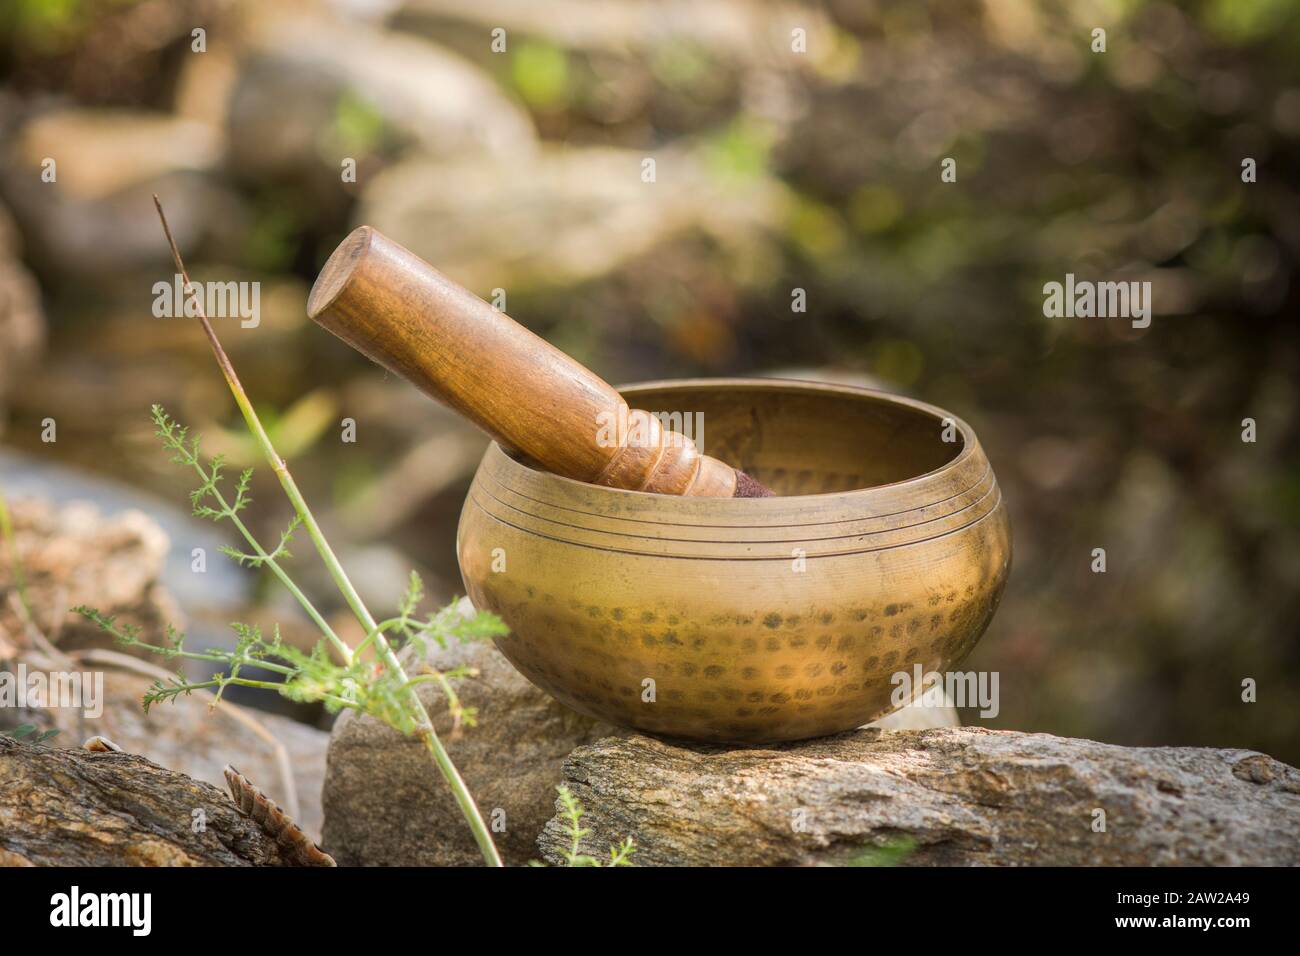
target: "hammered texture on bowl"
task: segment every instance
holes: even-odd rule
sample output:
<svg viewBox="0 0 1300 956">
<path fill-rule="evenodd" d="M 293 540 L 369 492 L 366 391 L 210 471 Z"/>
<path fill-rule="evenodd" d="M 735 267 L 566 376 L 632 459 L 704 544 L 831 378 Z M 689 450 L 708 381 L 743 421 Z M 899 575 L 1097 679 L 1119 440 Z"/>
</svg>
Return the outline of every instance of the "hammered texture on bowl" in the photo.
<svg viewBox="0 0 1300 956">
<path fill-rule="evenodd" d="M 463 509 L 456 547 L 465 584 L 475 605 L 499 613 L 511 630 L 497 645 L 527 678 L 578 711 L 650 733 L 706 741 L 753 744 L 814 737 L 856 727 L 893 710 L 894 674 L 950 670 L 967 657 L 995 611 L 1011 564 L 1009 524 L 996 480 L 973 432 L 963 422 L 932 406 L 865 389 L 774 380 L 699 380 L 624 388 L 624 396 L 641 407 L 705 425 L 697 440 L 707 452 L 746 470 L 781 496 L 763 499 L 703 499 L 641 494 L 570 481 L 530 468 L 493 445 L 485 455 Z"/>
</svg>

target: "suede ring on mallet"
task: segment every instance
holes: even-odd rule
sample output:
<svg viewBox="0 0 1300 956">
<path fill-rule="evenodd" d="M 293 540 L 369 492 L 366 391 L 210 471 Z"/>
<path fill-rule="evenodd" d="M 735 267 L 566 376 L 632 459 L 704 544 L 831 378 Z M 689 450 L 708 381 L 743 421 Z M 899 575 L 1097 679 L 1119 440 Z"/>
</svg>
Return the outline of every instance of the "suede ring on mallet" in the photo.
<svg viewBox="0 0 1300 956">
<path fill-rule="evenodd" d="M 656 416 L 629 407 L 616 390 L 588 369 L 445 276 L 411 252 L 369 226 L 355 229 L 330 256 L 308 295 L 308 316 L 363 353 L 469 419 L 504 446 L 558 475 L 594 484 L 670 495 L 751 498 L 771 496 L 771 491 L 744 473 L 699 451 L 689 437 L 664 429 Z M 616 441 L 603 440 L 614 422 Z"/>
</svg>

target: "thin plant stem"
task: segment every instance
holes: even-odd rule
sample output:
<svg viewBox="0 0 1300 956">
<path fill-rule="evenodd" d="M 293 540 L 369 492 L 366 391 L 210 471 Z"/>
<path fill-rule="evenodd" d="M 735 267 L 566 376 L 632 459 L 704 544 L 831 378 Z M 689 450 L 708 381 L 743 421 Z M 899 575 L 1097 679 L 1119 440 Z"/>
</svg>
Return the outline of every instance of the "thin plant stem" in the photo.
<svg viewBox="0 0 1300 956">
<path fill-rule="evenodd" d="M 267 566 L 286 589 L 293 595 L 315 624 L 328 638 L 345 663 L 352 663 L 353 651 L 325 620 L 311 601 L 282 568 L 273 554 L 267 552 L 229 504 L 214 483 L 210 491 L 214 498 L 263 564 Z M 194 466 L 200 477 L 206 480 L 207 476 L 196 456 Z"/>
<path fill-rule="evenodd" d="M 409 681 L 395 652 L 358 594 L 324 535 L 282 458 L 274 448 L 215 333 L 190 280 L 156 194 L 154 200 L 174 260 L 221 371 L 250 431 L 300 518 L 338 589 L 369 637 L 373 635 L 374 646 L 384 664 L 403 682 Z M 431 719 L 415 688 L 407 685 L 404 695 L 426 749 L 446 781 L 471 830 L 485 861 L 492 866 L 503 866 L 502 861 L 476 803 L 436 732 Z"/>
</svg>

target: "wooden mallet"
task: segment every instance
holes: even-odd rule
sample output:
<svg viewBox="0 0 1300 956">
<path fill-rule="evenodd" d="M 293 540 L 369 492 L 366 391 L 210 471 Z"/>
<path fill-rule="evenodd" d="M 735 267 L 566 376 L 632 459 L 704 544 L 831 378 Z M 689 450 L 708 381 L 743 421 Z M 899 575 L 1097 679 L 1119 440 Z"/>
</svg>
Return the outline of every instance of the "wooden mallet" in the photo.
<svg viewBox="0 0 1300 956">
<path fill-rule="evenodd" d="M 628 407 L 617 391 L 588 369 L 445 276 L 410 251 L 367 225 L 355 229 L 332 253 L 313 286 L 308 299 L 308 316 L 374 361 L 401 376 L 472 421 L 501 444 L 556 474 L 585 482 L 662 494 L 717 497 L 767 497 L 773 493 L 749 476 L 701 452 L 689 437 L 663 428 L 657 416 Z"/>
</svg>

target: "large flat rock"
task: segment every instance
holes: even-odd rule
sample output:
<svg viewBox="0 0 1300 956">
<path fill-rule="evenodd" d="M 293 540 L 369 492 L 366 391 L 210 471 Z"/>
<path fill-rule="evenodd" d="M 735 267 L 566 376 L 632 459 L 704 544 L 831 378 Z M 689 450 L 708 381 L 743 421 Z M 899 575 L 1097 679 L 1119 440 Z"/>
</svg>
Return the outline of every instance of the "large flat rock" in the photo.
<svg viewBox="0 0 1300 956">
<path fill-rule="evenodd" d="M 604 739 L 574 751 L 564 765 L 564 780 L 586 809 L 584 851 L 600 857 L 626 836 L 635 838 L 637 865 L 813 865 L 858 862 L 874 848 L 912 844 L 900 861 L 908 865 L 1295 865 L 1300 863 L 1300 770 L 1248 750 L 1185 748 L 1132 748 L 1038 734 L 958 728 L 915 731 L 864 729 L 814 741 L 743 750 L 675 745 L 642 736 Z M 538 843 L 546 860 L 558 864 L 570 837 L 559 816 L 548 822 Z"/>
<path fill-rule="evenodd" d="M 433 683 L 421 685 L 420 693 L 447 748 L 477 802 L 507 865 L 522 865 L 537 857 L 536 839 L 550 815 L 563 761 L 573 748 L 612 733 L 615 728 L 571 711 L 525 680 L 489 642 L 434 648 L 427 663 L 444 671 L 460 665 L 477 668 L 479 676 L 461 681 L 457 691 L 464 705 L 477 708 L 479 725 L 452 735 L 445 699 Z M 329 747 L 324 791 L 324 847 L 342 865 L 477 865 L 483 860 L 447 787 L 418 738 L 405 737 L 373 718 L 345 711 L 336 722 Z M 421 665 L 406 652 L 404 662 L 411 674 Z"/>
</svg>

